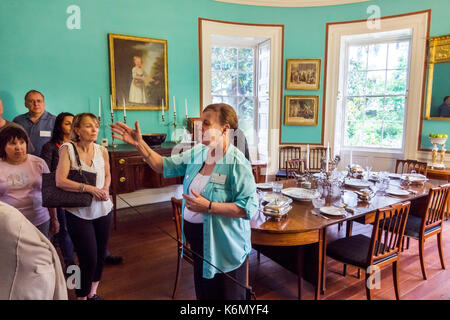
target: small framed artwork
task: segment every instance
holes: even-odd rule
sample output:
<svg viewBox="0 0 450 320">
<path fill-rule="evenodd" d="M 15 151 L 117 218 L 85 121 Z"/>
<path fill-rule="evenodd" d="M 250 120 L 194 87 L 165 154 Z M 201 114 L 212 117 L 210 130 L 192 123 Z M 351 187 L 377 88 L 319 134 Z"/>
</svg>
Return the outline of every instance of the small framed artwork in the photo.
<svg viewBox="0 0 450 320">
<path fill-rule="evenodd" d="M 285 98 L 285 125 L 309 125 L 313 126 L 318 124 L 318 106 L 319 96 L 313 95 L 286 95 Z"/>
<path fill-rule="evenodd" d="M 126 110 L 162 110 L 163 101 L 164 99 L 164 109 L 168 111 L 168 77 L 167 54 L 167 40 L 156 39 L 116 34 L 108 34 L 110 61 L 110 75 L 112 102 L 113 109 L 123 110 L 125 105 Z"/>
<path fill-rule="evenodd" d="M 319 90 L 320 86 L 320 71 L 321 59 L 287 59 L 286 86 L 286 90 Z"/>
</svg>

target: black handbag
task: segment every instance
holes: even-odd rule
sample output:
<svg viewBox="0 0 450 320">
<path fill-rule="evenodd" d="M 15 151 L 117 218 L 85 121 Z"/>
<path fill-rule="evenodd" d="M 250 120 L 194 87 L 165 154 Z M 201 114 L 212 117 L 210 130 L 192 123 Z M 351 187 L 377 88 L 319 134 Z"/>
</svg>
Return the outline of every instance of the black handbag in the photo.
<svg viewBox="0 0 450 320">
<path fill-rule="evenodd" d="M 55 176 L 55 172 L 45 173 L 42 176 L 42 206 L 47 208 L 70 207 L 88 207 L 91 205 L 93 197 L 90 193 L 84 192 L 73 192 L 64 190 L 56 186 Z M 92 172 L 85 171 L 81 169 L 81 164 L 77 150 L 74 144 L 72 142 L 77 163 L 79 168 L 78 170 L 74 169 L 70 170 L 67 178 L 71 180 L 89 185 L 95 186 L 97 174 Z"/>
</svg>

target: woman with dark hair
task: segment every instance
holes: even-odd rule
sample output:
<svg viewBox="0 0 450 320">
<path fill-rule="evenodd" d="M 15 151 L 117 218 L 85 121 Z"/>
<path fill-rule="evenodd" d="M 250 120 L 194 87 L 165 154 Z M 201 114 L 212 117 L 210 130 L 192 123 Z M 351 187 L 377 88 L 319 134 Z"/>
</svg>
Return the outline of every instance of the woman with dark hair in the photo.
<svg viewBox="0 0 450 320">
<path fill-rule="evenodd" d="M 47 209 L 42 206 L 42 174 L 50 172 L 44 160 L 38 157 L 27 153 L 28 138 L 26 133 L 23 129 L 13 126 L 3 129 L 0 133 L 0 200 L 18 209 L 34 225 L 49 239 L 49 231 L 56 234 L 59 230 L 59 224 L 57 219 L 56 210 L 52 208 Z"/>
<path fill-rule="evenodd" d="M 59 161 L 55 175 L 57 187 L 73 192 L 88 192 L 94 196 L 90 207 L 70 208 L 65 208 L 68 230 L 77 254 L 81 271 L 81 287 L 75 290 L 77 298 L 81 300 L 97 300 L 101 299 L 97 294 L 97 289 L 101 278 L 110 230 L 113 205 L 109 195 L 109 190 L 111 179 L 108 152 L 106 148 L 95 143 L 97 139 L 99 130 L 99 121 L 93 113 L 81 113 L 74 117 L 70 136 L 73 143 L 64 143 L 59 150 Z M 96 173 L 96 186 L 88 185 L 68 179 L 68 174 L 71 169 L 77 170 L 81 169 L 85 171 Z M 76 152 L 79 156 L 81 168 L 76 160 Z"/>
<path fill-rule="evenodd" d="M 118 122 L 111 126 L 116 138 L 135 146 L 154 171 L 163 173 L 165 177 L 184 176 L 183 187 L 183 235 L 190 244 L 192 250 L 202 256 L 206 261 L 194 256 L 194 280 L 197 299 L 240 300 L 246 298 L 247 265 L 247 258 L 251 248 L 250 220 L 257 209 L 256 187 L 250 163 L 241 151 L 233 145 L 233 130 L 238 129 L 238 120 L 234 109 L 226 104 L 211 104 L 204 109 L 201 117 L 202 123 L 202 141 L 190 150 L 170 157 L 162 157 L 144 142 L 137 121 L 134 130 L 125 124 Z M 237 280 L 241 285 L 236 284 L 228 276 Z"/>
<path fill-rule="evenodd" d="M 52 136 L 50 141 L 43 145 L 40 157 L 45 160 L 51 172 L 56 171 L 59 159 L 59 149 L 62 144 L 70 141 L 70 135 L 71 127 L 74 115 L 70 113 L 65 112 L 59 114 L 56 118 L 54 127 L 52 132 Z M 64 260 L 65 270 L 71 265 L 75 265 L 74 258 L 74 251 L 73 244 L 67 230 L 65 212 L 63 208 L 57 208 L 57 216 L 60 226 L 59 233 L 55 235 L 58 244 L 60 248 Z"/>
</svg>

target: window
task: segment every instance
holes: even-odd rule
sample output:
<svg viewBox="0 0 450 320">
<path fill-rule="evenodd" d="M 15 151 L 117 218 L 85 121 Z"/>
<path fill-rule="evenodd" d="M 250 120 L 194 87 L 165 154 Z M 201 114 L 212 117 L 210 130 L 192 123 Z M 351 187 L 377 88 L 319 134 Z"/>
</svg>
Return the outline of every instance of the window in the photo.
<svg viewBox="0 0 450 320">
<path fill-rule="evenodd" d="M 403 149 L 404 143 L 404 137 L 409 65 L 410 40 L 405 38 L 387 41 L 382 39 L 369 42 L 347 42 L 344 77 L 344 87 L 343 104 L 344 110 L 343 147 L 361 147 L 391 149 Z"/>
<path fill-rule="evenodd" d="M 244 132 L 251 151 L 251 156 L 252 160 L 259 160 L 263 159 L 267 160 L 268 152 L 267 148 L 268 138 L 268 86 L 267 88 L 269 74 L 268 69 L 270 58 L 270 41 L 264 44 L 245 47 L 241 46 L 236 46 L 216 45 L 212 46 L 211 59 L 211 91 L 213 103 L 225 103 L 231 105 L 235 110 L 238 116 L 239 122 L 239 128 Z"/>
</svg>

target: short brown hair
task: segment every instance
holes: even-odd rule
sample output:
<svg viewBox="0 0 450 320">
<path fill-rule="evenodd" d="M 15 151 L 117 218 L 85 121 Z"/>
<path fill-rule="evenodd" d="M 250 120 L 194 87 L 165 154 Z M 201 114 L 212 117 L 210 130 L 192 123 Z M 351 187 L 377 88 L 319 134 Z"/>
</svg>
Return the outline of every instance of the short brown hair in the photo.
<svg viewBox="0 0 450 320">
<path fill-rule="evenodd" d="M 80 128 L 81 123 L 84 117 L 89 117 L 92 119 L 99 125 L 99 121 L 95 114 L 89 113 L 80 113 L 75 116 L 72 123 L 70 135 L 70 139 L 75 142 L 79 142 L 80 140 L 80 138 L 78 134 L 77 135 L 74 129 L 76 128 Z"/>
<path fill-rule="evenodd" d="M 24 98 L 25 102 L 26 101 L 29 94 L 33 93 L 37 93 L 41 95 L 43 99 L 44 102 L 45 100 L 45 99 L 44 95 L 40 92 L 36 90 L 31 90 L 27 92 Z"/>
<path fill-rule="evenodd" d="M 234 108 L 227 104 L 222 103 L 219 103 L 215 104 L 211 104 L 206 107 L 203 111 L 204 112 L 209 111 L 213 111 L 218 113 L 219 117 L 219 121 L 222 126 L 226 124 L 229 124 L 230 128 L 235 130 L 238 129 L 238 118 Z"/>
</svg>

